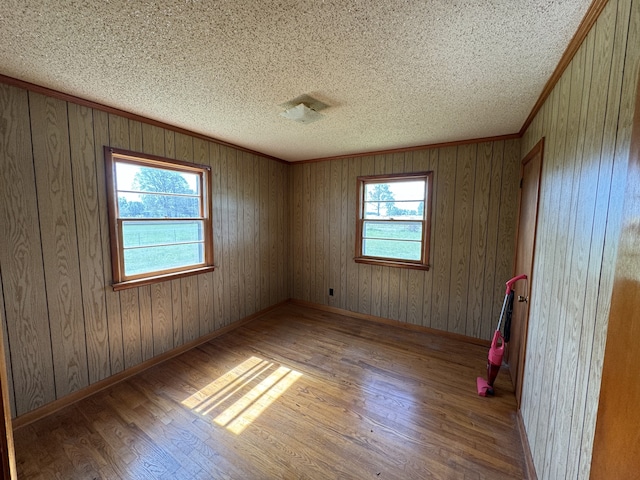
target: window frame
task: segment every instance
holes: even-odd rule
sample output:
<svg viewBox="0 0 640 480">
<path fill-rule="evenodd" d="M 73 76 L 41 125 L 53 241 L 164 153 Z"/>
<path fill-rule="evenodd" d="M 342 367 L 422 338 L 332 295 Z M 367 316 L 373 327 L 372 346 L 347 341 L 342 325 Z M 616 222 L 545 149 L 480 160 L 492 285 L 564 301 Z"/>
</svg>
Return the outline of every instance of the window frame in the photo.
<svg viewBox="0 0 640 480">
<path fill-rule="evenodd" d="M 211 167 L 132 151 L 105 146 L 104 151 L 107 194 L 108 217 L 110 240 L 112 279 L 112 287 L 114 291 L 143 286 L 192 275 L 209 272 L 215 269 L 213 256 L 212 185 Z M 201 264 L 197 264 L 131 275 L 125 275 L 123 225 L 123 219 L 118 216 L 119 210 L 116 175 L 116 166 L 119 162 L 157 168 L 198 175 L 200 179 L 200 216 L 192 218 L 203 222 L 204 228 L 204 260 Z M 191 218 L 176 217 L 178 218 L 145 219 L 143 220 L 183 221 Z"/>
<path fill-rule="evenodd" d="M 429 260 L 432 216 L 431 212 L 432 200 L 433 170 L 424 172 L 417 172 L 393 174 L 357 176 L 357 201 L 356 208 L 355 253 L 354 261 L 358 263 L 424 270 L 430 270 Z M 421 256 L 420 260 L 399 259 L 386 257 L 368 256 L 363 254 L 363 239 L 365 199 L 365 186 L 369 184 L 377 184 L 412 181 L 410 180 L 425 180 L 425 192 L 423 216 L 421 221 L 423 225 L 422 232 Z M 387 222 L 394 222 L 392 220 L 381 220 Z"/>
</svg>

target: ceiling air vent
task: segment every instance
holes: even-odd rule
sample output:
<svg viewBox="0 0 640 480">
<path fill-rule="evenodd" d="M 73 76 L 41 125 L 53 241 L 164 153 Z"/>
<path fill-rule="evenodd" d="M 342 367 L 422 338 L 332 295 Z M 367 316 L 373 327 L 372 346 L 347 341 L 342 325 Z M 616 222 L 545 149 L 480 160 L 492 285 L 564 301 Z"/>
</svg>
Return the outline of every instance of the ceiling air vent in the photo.
<svg viewBox="0 0 640 480">
<path fill-rule="evenodd" d="M 296 122 L 306 124 L 314 122 L 323 118 L 319 111 L 326 109 L 328 105 L 308 95 L 304 94 L 293 99 L 281 105 L 279 105 L 285 109 L 280 115 Z"/>
</svg>

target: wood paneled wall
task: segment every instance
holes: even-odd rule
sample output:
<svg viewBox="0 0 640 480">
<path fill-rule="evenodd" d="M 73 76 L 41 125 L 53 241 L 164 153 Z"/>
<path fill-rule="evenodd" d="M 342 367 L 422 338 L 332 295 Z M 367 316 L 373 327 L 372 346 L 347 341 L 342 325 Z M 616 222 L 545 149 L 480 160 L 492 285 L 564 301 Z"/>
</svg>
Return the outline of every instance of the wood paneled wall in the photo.
<svg viewBox="0 0 640 480">
<path fill-rule="evenodd" d="M 0 83 L 0 273 L 1 277 L 0 304 L 3 310 L 8 369 L 14 415 L 20 415 L 289 298 L 287 277 L 289 252 L 288 203 L 289 167 L 285 164 L 164 129 L 6 85 Z M 117 292 L 111 290 L 111 269 L 107 216 L 103 144 L 212 166 L 213 178 L 214 256 L 218 269 L 214 272 Z"/>
<path fill-rule="evenodd" d="M 542 479 L 586 479 L 589 475 L 606 334 L 626 177 L 632 116 L 640 62 L 640 3 L 636 0 L 611 0 L 523 138 L 522 151 L 523 156 L 544 136 L 545 146 L 537 240 L 531 296 L 529 335 L 522 403 L 522 414 L 538 477 Z"/>
<path fill-rule="evenodd" d="M 514 251 L 517 202 L 520 168 L 520 139 L 417 151 L 293 165 L 291 178 L 292 206 L 292 294 L 293 298 L 479 338 L 488 339 L 495 328 L 504 293 L 504 283 L 512 274 Z M 423 271 L 354 263 L 356 205 L 356 176 L 363 175 L 427 171 L 434 170 L 430 271 Z M 329 296 L 329 288 L 334 288 L 334 296 Z"/>
</svg>

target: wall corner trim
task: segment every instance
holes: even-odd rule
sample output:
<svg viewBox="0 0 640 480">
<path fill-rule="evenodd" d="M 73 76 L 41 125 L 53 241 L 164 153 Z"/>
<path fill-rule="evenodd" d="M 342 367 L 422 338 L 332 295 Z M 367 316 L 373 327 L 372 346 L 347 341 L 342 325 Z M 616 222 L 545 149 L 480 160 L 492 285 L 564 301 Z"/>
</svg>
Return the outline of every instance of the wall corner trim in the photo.
<svg viewBox="0 0 640 480">
<path fill-rule="evenodd" d="M 609 0 L 593 0 L 580 24 L 552 74 L 545 85 L 538 99 L 520 130 L 519 136 L 522 137 L 551 93 L 589 33 L 599 17 L 602 11 L 607 4 Z"/>
</svg>

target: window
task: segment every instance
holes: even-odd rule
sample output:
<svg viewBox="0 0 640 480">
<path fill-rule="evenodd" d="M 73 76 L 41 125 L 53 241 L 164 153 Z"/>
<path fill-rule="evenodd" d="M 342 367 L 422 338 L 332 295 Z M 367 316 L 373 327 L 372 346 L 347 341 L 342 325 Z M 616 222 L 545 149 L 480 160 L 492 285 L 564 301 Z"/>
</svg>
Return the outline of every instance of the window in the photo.
<svg viewBox="0 0 640 480">
<path fill-rule="evenodd" d="M 209 167 L 187 163 L 105 147 L 105 156 L 114 290 L 144 285 L 172 278 L 213 270 L 213 254 L 211 212 L 211 176 Z"/>
<path fill-rule="evenodd" d="M 430 231 L 432 172 L 378 176 L 366 176 L 358 177 L 358 193 L 355 262 L 366 263 L 428 270 Z"/>
</svg>

